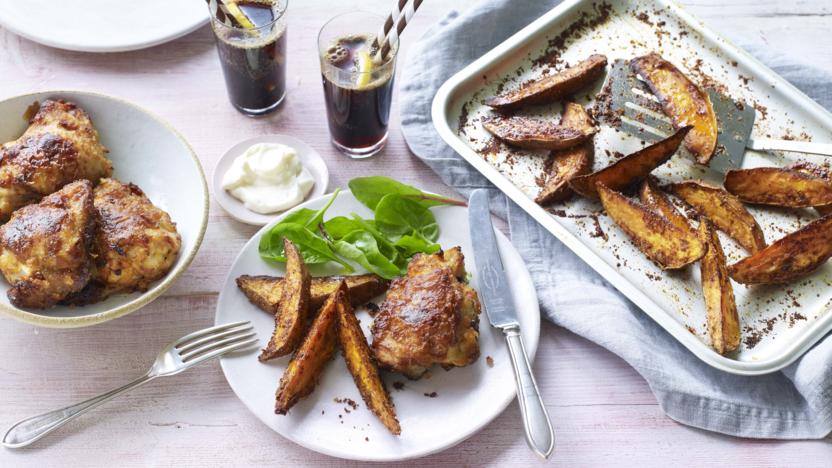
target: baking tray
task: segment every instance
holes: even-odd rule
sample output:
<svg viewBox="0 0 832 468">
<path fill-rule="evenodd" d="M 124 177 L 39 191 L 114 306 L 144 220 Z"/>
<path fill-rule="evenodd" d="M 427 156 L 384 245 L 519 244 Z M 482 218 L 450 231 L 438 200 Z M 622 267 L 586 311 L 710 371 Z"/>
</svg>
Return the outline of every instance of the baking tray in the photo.
<svg viewBox="0 0 832 468">
<path fill-rule="evenodd" d="M 710 348 L 697 265 L 678 272 L 664 272 L 644 257 L 602 211 L 599 204 L 577 197 L 544 210 L 533 201 L 539 187 L 546 152 L 509 150 L 481 129 L 480 118 L 492 112 L 481 100 L 537 76 L 549 68 L 560 69 L 593 53 L 604 53 L 610 61 L 630 58 L 655 50 L 705 86 L 711 86 L 758 109 L 753 136 L 832 142 L 832 115 L 758 61 L 711 30 L 671 0 L 565 1 L 450 78 L 439 90 L 432 105 L 432 120 L 443 139 L 484 176 L 704 362 L 723 371 L 747 376 L 771 373 L 793 362 L 832 329 L 832 265 L 827 264 L 809 278 L 786 286 L 746 286 L 733 283 L 742 326 L 742 342 L 737 352 L 723 357 Z M 817 218 L 811 210 L 796 211 L 749 208 L 771 242 Z M 595 170 L 643 146 L 645 142 L 604 125 L 595 139 L 596 151 Z M 662 180 L 671 181 L 694 178 L 721 184 L 721 175 L 696 165 L 682 151 L 655 172 Z M 824 158 L 795 154 L 747 152 L 744 167 L 783 165 L 802 159 L 822 164 Z M 733 241 L 719 233 L 730 264 L 746 255 Z M 548 105 L 522 111 L 525 115 L 554 117 L 560 114 L 561 105 Z M 574 98 L 583 105 L 592 105 L 602 85 L 601 81 Z"/>
</svg>

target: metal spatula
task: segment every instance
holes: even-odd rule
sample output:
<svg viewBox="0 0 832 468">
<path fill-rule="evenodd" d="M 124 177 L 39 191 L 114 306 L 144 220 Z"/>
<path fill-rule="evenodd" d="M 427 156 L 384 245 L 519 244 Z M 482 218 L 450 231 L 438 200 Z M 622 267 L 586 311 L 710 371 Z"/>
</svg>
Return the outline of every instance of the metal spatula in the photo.
<svg viewBox="0 0 832 468">
<path fill-rule="evenodd" d="M 761 151 L 785 151 L 832 156 L 832 144 L 817 143 L 783 140 L 751 138 L 751 134 L 756 116 L 756 111 L 752 106 L 736 101 L 711 89 L 705 89 L 710 97 L 717 120 L 719 129 L 716 154 L 708 167 L 723 173 L 741 167 L 746 149 Z M 611 110 L 621 118 L 621 130 L 650 142 L 665 138 L 674 132 L 671 120 L 664 114 L 658 101 L 644 82 L 639 79 L 625 60 L 617 60 L 612 63 L 611 71 L 607 79 L 611 81 Z"/>
</svg>

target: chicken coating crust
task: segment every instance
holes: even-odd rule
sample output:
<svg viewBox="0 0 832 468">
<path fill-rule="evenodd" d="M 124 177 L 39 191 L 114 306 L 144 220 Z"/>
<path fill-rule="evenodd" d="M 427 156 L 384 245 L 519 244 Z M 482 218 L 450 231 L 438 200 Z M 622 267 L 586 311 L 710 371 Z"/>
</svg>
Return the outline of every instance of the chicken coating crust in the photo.
<svg viewBox="0 0 832 468">
<path fill-rule="evenodd" d="M 6 221 L 16 209 L 39 200 L 43 196 L 53 193 L 69 183 L 83 178 L 94 183 L 112 173 L 112 164 L 106 156 L 107 150 L 99 141 L 98 134 L 86 112 L 68 101 L 47 99 L 43 102 L 35 115 L 30 119 L 28 129 L 16 140 L 0 145 L 0 221 Z"/>
<path fill-rule="evenodd" d="M 14 306 L 32 308 L 47 308 L 85 287 L 91 275 L 91 261 L 89 252 L 94 230 L 93 190 L 90 181 L 82 180 L 67 185 L 59 191 L 44 198 L 38 203 L 24 207 L 16 211 L 8 222 L 0 228 L 0 271 L 12 286 L 7 294 Z"/>
<path fill-rule="evenodd" d="M 414 257 L 408 266 L 407 276 L 394 280 L 372 326 L 373 348 L 376 359 L 381 367 L 401 373 L 412 379 L 418 379 L 435 363 L 447 368 L 467 366 L 479 357 L 478 329 L 481 306 L 476 292 L 460 280 L 465 277 L 464 258 L 459 247 L 447 251 L 431 255 L 420 254 Z"/>
<path fill-rule="evenodd" d="M 168 213 L 154 205 L 136 185 L 105 177 L 94 190 L 94 203 L 97 225 L 93 247 L 93 277 L 89 285 L 80 293 L 66 301 L 76 305 L 83 305 L 101 300 L 113 294 L 147 290 L 151 283 L 166 275 L 177 259 L 181 246 L 181 238 Z"/>
</svg>

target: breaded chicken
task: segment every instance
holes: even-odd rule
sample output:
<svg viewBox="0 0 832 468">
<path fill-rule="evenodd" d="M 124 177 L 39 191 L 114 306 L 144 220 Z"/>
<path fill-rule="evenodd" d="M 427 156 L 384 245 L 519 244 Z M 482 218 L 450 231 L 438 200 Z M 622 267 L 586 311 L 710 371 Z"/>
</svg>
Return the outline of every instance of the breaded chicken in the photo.
<svg viewBox="0 0 832 468">
<path fill-rule="evenodd" d="M 376 359 L 381 367 L 401 373 L 412 379 L 418 379 L 435 363 L 447 368 L 465 366 L 476 360 L 479 355 L 478 332 L 479 316 L 481 308 L 476 291 L 462 281 L 465 277 L 464 258 L 458 246 L 449 250 L 432 255 L 418 254 L 411 260 L 406 277 L 398 278 L 393 281 L 372 327 L 373 342 L 372 346 Z"/>
<path fill-rule="evenodd" d="M 24 207 L 16 211 L 8 222 L 0 228 L 0 270 L 12 287 L 8 292 L 9 300 L 18 307 L 37 308 L 47 308 L 68 296 L 82 289 L 87 283 L 91 274 L 91 262 L 89 253 L 94 233 L 93 185 L 88 181 L 82 180 L 66 185 L 63 189 L 44 198 L 38 203 Z"/>
<path fill-rule="evenodd" d="M 89 285 L 80 293 L 67 300 L 68 304 L 83 305 L 101 300 L 113 294 L 147 290 L 151 283 L 166 275 L 177 259 L 181 245 L 181 238 L 168 213 L 154 205 L 136 185 L 122 183 L 114 179 L 104 178 L 94 190 L 94 205 L 97 223 L 93 247 L 94 273 Z"/>
<path fill-rule="evenodd" d="M 0 221 L 6 221 L 16 209 L 39 200 L 42 196 L 50 194 L 71 182 L 82 179 L 96 183 L 100 178 L 109 176 L 112 172 L 112 164 L 106 156 L 107 150 L 99 141 L 98 134 L 87 114 L 73 103 L 50 99 L 44 101 L 35 115 L 31 118 L 28 129 L 17 140 L 0 145 Z"/>
</svg>

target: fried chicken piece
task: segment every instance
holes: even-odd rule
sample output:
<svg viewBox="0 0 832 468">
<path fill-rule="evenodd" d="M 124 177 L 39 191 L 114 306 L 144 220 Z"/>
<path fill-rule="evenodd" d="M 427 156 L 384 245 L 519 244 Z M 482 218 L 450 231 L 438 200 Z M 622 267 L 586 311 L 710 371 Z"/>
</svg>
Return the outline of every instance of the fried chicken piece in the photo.
<svg viewBox="0 0 832 468">
<path fill-rule="evenodd" d="M 181 238 L 168 213 L 154 205 L 138 187 L 131 183 L 125 184 L 115 179 L 104 178 L 94 190 L 94 206 L 97 223 L 92 251 L 94 259 L 92 280 L 82 291 L 63 302 L 75 305 L 82 305 L 100 301 L 113 294 L 147 290 L 151 283 L 163 277 L 175 263 L 181 246 Z"/>
<path fill-rule="evenodd" d="M 412 379 L 419 379 L 434 363 L 446 368 L 467 366 L 479 357 L 478 331 L 480 304 L 476 291 L 462 281 L 465 276 L 464 258 L 458 246 L 446 251 L 431 255 L 420 254 L 415 256 L 408 266 L 407 276 L 394 280 L 372 326 L 373 341 L 372 345 L 375 356 L 381 367 L 401 373 Z"/>
<path fill-rule="evenodd" d="M 39 110 L 30 120 L 28 128 L 17 140 L 0 145 L 0 221 L 6 221 L 16 209 L 37 201 L 43 196 L 53 193 L 68 183 L 81 179 L 85 179 L 95 183 L 102 177 L 108 177 L 112 172 L 112 165 L 106 156 L 107 150 L 99 141 L 98 135 L 88 115 L 75 104 L 61 100 L 48 99 L 41 104 Z"/>
<path fill-rule="evenodd" d="M 0 271 L 12 286 L 7 294 L 14 306 L 32 308 L 49 308 L 69 295 L 82 289 L 91 277 L 91 262 L 89 252 L 93 237 L 94 229 L 93 191 L 90 181 L 82 180 L 67 185 L 59 191 L 42 199 L 39 203 L 27 206 L 15 211 L 10 220 L 0 228 Z"/>
</svg>

